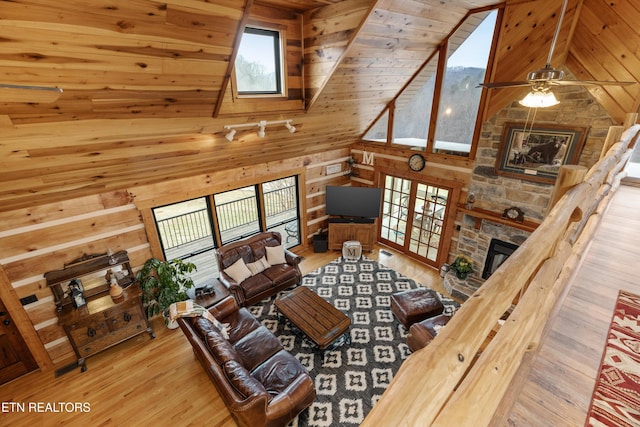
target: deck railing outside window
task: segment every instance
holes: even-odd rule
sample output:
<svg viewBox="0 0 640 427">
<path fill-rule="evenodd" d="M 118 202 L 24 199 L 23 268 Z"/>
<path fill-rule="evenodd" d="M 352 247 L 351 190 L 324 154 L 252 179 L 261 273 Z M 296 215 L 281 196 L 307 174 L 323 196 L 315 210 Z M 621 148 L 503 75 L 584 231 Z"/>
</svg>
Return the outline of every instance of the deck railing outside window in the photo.
<svg viewBox="0 0 640 427">
<path fill-rule="evenodd" d="M 209 236 L 212 234 L 208 217 L 207 208 L 157 221 L 158 228 L 160 233 L 165 250 L 171 249 Z"/>
<path fill-rule="evenodd" d="M 207 209 L 202 209 L 157 221 L 159 232 L 162 238 L 165 251 L 174 248 L 208 237 L 212 235 Z M 257 212 L 255 208 L 255 198 L 252 196 L 217 205 L 220 231 L 224 232 L 241 228 L 258 221 Z M 291 221 L 296 218 L 296 198 L 295 185 L 264 192 L 265 210 L 270 227 Z M 279 220 L 273 220 L 280 216 Z"/>
</svg>

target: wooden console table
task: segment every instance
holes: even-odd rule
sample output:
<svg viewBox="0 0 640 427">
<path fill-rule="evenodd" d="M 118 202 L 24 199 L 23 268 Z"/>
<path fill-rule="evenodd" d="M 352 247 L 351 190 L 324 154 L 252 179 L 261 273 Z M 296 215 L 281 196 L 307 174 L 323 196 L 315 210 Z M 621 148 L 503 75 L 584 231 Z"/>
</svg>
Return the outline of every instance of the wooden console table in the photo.
<svg viewBox="0 0 640 427">
<path fill-rule="evenodd" d="M 85 359 L 144 332 L 155 338 L 153 331 L 148 322 L 141 300 L 142 291 L 131 269 L 128 256 L 124 250 L 111 255 L 87 256 L 68 265 L 63 269 L 49 272 L 45 274 L 48 286 L 52 289 L 57 307 L 58 321 L 65 331 L 75 353 L 82 372 L 86 371 Z M 75 309 L 68 294 L 68 283 L 75 279 L 83 282 L 84 294 L 87 304 Z M 107 270 L 118 273 L 116 277 L 119 284 L 124 290 L 122 295 L 114 299 L 109 294 L 109 284 L 105 277 Z"/>
</svg>

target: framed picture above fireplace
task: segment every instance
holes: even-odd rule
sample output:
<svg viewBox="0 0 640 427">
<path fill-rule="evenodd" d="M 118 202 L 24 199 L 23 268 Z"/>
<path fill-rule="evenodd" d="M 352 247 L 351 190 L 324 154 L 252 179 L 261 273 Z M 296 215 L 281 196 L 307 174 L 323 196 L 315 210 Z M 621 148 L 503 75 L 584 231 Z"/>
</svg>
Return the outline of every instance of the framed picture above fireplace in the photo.
<svg viewBox="0 0 640 427">
<path fill-rule="evenodd" d="M 557 176 L 560 166 L 566 164 L 576 164 L 583 147 L 588 128 L 545 124 L 528 125 L 517 122 L 509 122 L 504 125 L 502 140 L 496 161 L 496 173 L 500 175 L 540 182 L 553 183 Z"/>
</svg>

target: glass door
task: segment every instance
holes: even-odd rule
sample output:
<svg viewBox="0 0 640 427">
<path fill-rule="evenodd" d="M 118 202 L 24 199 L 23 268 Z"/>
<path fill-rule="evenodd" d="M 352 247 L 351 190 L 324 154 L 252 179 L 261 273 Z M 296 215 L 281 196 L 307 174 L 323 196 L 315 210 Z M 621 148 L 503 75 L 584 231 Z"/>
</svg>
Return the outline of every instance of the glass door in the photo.
<svg viewBox="0 0 640 427">
<path fill-rule="evenodd" d="M 383 209 L 381 225 L 381 238 L 394 246 L 404 246 L 407 227 L 408 216 L 409 210 L 408 206 L 410 198 L 411 185 L 411 181 L 406 179 L 386 175 L 383 202 Z"/>
<path fill-rule="evenodd" d="M 443 223 L 446 216 L 447 201 L 449 196 L 449 190 L 421 183 L 415 183 L 416 191 L 413 197 L 413 215 L 411 223 L 410 239 L 408 248 L 410 252 L 424 258 L 435 266 L 438 258 L 440 243 L 440 239 L 443 229 Z"/>
<path fill-rule="evenodd" d="M 380 237 L 383 242 L 427 263 L 437 267 L 441 253 L 442 243 L 441 236 L 446 228 L 447 208 L 451 190 L 424 182 L 419 182 L 388 175 L 385 179 L 384 195 Z"/>
</svg>

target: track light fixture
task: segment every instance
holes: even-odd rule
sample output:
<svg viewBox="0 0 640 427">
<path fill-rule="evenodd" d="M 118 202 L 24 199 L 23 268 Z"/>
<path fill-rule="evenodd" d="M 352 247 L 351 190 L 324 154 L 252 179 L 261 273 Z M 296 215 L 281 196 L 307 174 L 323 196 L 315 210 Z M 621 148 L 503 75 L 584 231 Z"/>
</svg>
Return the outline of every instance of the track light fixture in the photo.
<svg viewBox="0 0 640 427">
<path fill-rule="evenodd" d="M 233 139 L 237 131 L 234 129 L 232 129 L 227 126 L 224 127 L 224 129 L 229 131 L 225 136 L 226 139 L 231 142 Z"/>
<path fill-rule="evenodd" d="M 295 133 L 296 129 L 295 127 L 291 125 L 291 121 L 289 120 L 287 120 L 285 124 L 285 126 L 289 131 L 291 133 Z"/>
<path fill-rule="evenodd" d="M 271 125 L 284 124 L 290 133 L 296 133 L 296 128 L 291 123 L 292 120 L 288 119 L 287 120 L 269 121 L 263 120 L 256 123 L 249 123 L 233 125 L 225 125 L 224 128 L 227 132 L 224 137 L 229 141 L 233 141 L 236 133 L 237 133 L 236 128 L 243 128 L 258 127 L 257 137 L 264 138 L 266 133 L 266 126 Z"/>
</svg>

